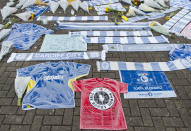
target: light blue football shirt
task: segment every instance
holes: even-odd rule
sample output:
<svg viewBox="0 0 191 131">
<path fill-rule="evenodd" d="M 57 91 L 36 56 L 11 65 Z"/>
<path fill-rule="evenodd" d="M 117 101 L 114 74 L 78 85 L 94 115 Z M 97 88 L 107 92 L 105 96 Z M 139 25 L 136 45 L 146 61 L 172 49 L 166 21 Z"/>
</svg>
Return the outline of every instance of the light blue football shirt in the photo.
<svg viewBox="0 0 191 131">
<path fill-rule="evenodd" d="M 80 64 L 72 62 L 46 62 L 48 63 L 43 63 L 23 68 L 17 70 L 17 76 L 26 77 L 30 75 L 32 79 L 36 81 L 36 84 L 34 88 L 33 88 L 24 96 L 22 104 L 22 109 L 24 110 L 28 110 L 38 108 L 44 109 L 65 108 L 71 108 L 75 107 L 74 94 L 72 87 L 69 86 L 73 79 L 75 79 L 83 76 L 88 75 L 90 69 L 90 65 L 84 64 Z"/>
</svg>

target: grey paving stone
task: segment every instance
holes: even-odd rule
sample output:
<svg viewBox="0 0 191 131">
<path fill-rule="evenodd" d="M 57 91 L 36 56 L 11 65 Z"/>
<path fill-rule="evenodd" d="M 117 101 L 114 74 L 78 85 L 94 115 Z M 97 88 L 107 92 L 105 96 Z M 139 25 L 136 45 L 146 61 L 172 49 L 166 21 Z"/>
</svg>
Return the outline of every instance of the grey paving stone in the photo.
<svg viewBox="0 0 191 131">
<path fill-rule="evenodd" d="M 0 98 L 0 103 L 1 107 L 3 105 L 11 105 L 11 103 L 13 99 L 11 98 Z"/>
<path fill-rule="evenodd" d="M 41 131 L 51 131 L 51 126 L 41 126 Z"/>
<path fill-rule="evenodd" d="M 143 122 L 141 118 L 142 117 L 128 117 L 127 120 L 127 125 L 132 126 L 143 126 Z"/>
<path fill-rule="evenodd" d="M 71 131 L 71 127 L 69 126 L 52 126 L 51 131 Z"/>
<path fill-rule="evenodd" d="M 1 124 L 4 119 L 5 115 L 0 115 L 0 122 Z"/>
<path fill-rule="evenodd" d="M 190 131 L 191 129 L 191 128 L 176 128 L 177 131 Z"/>
<path fill-rule="evenodd" d="M 17 112 L 17 108 L 19 107 L 13 106 L 1 106 L 0 109 L 0 114 L 15 114 Z"/>
<path fill-rule="evenodd" d="M 169 116 L 170 114 L 166 108 L 149 108 L 152 116 Z"/>
<path fill-rule="evenodd" d="M 40 129 L 42 124 L 43 116 L 35 116 L 33 122 L 31 126 L 31 131 L 40 131 Z"/>
<path fill-rule="evenodd" d="M 123 100 L 123 94 L 121 94 L 123 108 L 128 127 L 128 131 L 191 131 L 190 127 L 191 109 L 191 102 L 190 104 L 191 96 L 191 72 L 187 70 L 182 70 L 180 71 L 164 72 L 170 81 L 178 96 L 177 98 L 159 99 L 145 99 Z M 80 109 L 81 93 L 75 93 L 76 103 L 76 108 L 72 109 L 41 110 L 37 109 L 32 111 L 24 111 L 19 107 L 16 106 L 17 101 L 17 97 L 14 90 L 14 79 L 16 75 L 16 69 L 44 62 L 14 62 L 7 64 L 7 60 L 10 55 L 10 52 L 0 63 L 0 127 L 0 131 L 29 131 L 47 131 L 68 130 L 77 131 L 81 129 L 79 129 L 80 117 Z M 108 60 L 136 62 L 148 62 L 169 61 L 168 52 L 110 52 L 106 54 Z M 83 77 L 82 79 L 86 78 L 99 77 L 106 77 L 111 78 L 116 80 L 120 80 L 119 76 L 118 71 L 97 71 L 96 62 L 98 60 L 78 60 L 73 62 L 91 64 L 92 67 L 89 74 L 87 77 Z M 38 52 L 40 48 L 44 38 L 44 36 L 39 39 L 31 49 L 25 52 Z M 184 43 L 191 43 L 191 40 L 188 40 L 182 37 L 177 37 L 174 39 L 168 37 L 171 43 L 175 42 Z M 102 50 L 102 46 L 99 44 L 88 44 L 88 50 Z M 53 22 L 44 26 L 52 29 L 56 29 Z M 90 15 L 85 13 L 80 9 L 75 15 Z M 55 33 L 68 33 L 68 30 L 55 30 Z M 59 8 L 55 15 L 63 15 L 62 9 Z M 69 7 L 64 15 L 70 16 L 71 7 Z M 1 0 L 0 9 L 4 6 L 7 0 Z M 91 15 L 97 15 L 95 11 L 91 10 Z M 164 19 L 159 20 L 162 24 L 166 22 Z M 155 35 L 160 35 L 162 34 L 152 32 Z M 84 131 L 98 131 L 96 130 L 81 130 Z M 45 15 L 52 15 L 52 13 L 45 13 Z M 20 52 L 15 49 L 11 52 Z M 33 22 L 40 25 L 42 24 L 39 22 Z M 18 19 L 18 23 L 22 23 L 22 21 Z M 2 19 L 0 15 L 0 22 Z M 7 21 L 3 22 L 6 23 Z"/>
<path fill-rule="evenodd" d="M 138 100 L 138 103 L 139 107 L 157 107 L 155 100 L 151 100 L 147 99 L 149 100 Z"/>
<path fill-rule="evenodd" d="M 176 131 L 176 129 L 174 128 L 166 128 L 166 131 Z"/>
<path fill-rule="evenodd" d="M 41 115 L 54 115 L 54 111 L 56 110 L 48 109 L 47 110 L 41 109 L 37 109 L 36 112 L 36 114 Z"/>
<path fill-rule="evenodd" d="M 175 101 L 169 100 L 165 100 L 165 102 L 167 106 L 167 108 L 170 114 L 170 116 L 179 116 L 179 114 L 175 103 L 173 102 Z"/>
<path fill-rule="evenodd" d="M 0 131 L 9 131 L 10 127 L 10 125 L 1 125 L 0 127 Z"/>
<path fill-rule="evenodd" d="M 72 131 L 80 131 L 80 116 L 74 116 L 73 120 Z"/>
<path fill-rule="evenodd" d="M 22 124 L 22 123 L 24 116 L 22 115 L 7 115 L 5 118 L 3 123 L 6 124 Z"/>
<path fill-rule="evenodd" d="M 163 121 L 165 126 L 168 127 L 184 127 L 184 125 L 181 119 L 176 117 L 163 117 Z"/>
<path fill-rule="evenodd" d="M 30 110 L 26 112 L 25 117 L 23 121 L 23 124 L 32 124 L 34 118 L 35 112 L 35 110 Z"/>
<path fill-rule="evenodd" d="M 69 126 L 70 125 L 71 126 L 72 125 L 72 121 L 73 117 L 72 118 L 73 114 L 73 109 L 65 109 L 64 115 L 63 118 L 63 125 L 65 125 Z"/>
<path fill-rule="evenodd" d="M 140 110 L 143 121 L 144 126 L 153 126 L 153 121 L 152 123 L 151 115 L 148 108 L 140 108 Z"/>
<path fill-rule="evenodd" d="M 10 131 L 30 131 L 30 126 L 26 125 L 11 125 Z"/>
<path fill-rule="evenodd" d="M 65 109 L 55 109 L 55 115 L 64 115 L 64 113 Z"/>
<path fill-rule="evenodd" d="M 140 116 L 140 112 L 137 101 L 135 100 L 129 100 L 129 104 L 131 109 L 131 115 L 134 116 Z"/>
<path fill-rule="evenodd" d="M 45 116 L 43 122 L 44 125 L 61 125 L 62 121 L 62 116 Z"/>
<path fill-rule="evenodd" d="M 187 127 L 191 128 L 191 116 L 190 116 L 185 108 L 180 108 L 182 109 L 178 109 L 179 112 L 183 121 L 186 126 Z"/>
<path fill-rule="evenodd" d="M 135 131 L 152 131 L 157 130 L 155 128 L 151 127 L 135 127 Z"/>
<path fill-rule="evenodd" d="M 164 127 L 164 125 L 163 121 L 161 117 L 152 117 L 153 122 L 155 127 L 159 127 L 160 128 Z"/>
</svg>

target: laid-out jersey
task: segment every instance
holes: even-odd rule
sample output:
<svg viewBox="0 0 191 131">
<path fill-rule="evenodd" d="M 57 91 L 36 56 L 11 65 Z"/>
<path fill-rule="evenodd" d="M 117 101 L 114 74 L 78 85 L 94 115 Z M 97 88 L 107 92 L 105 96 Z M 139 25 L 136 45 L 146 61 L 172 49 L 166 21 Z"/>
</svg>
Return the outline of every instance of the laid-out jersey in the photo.
<svg viewBox="0 0 191 131">
<path fill-rule="evenodd" d="M 73 87 L 76 92 L 81 92 L 81 99 L 80 120 L 80 129 L 99 129 L 116 130 L 120 130 L 127 129 L 126 122 L 124 115 L 122 106 L 121 104 L 120 93 L 127 93 L 128 91 L 128 84 L 123 83 L 107 78 L 92 78 L 90 79 L 86 79 L 72 82 L 73 86 Z"/>
<path fill-rule="evenodd" d="M 80 64 L 72 62 L 46 62 L 48 63 L 43 63 L 19 69 L 17 69 L 17 76 L 26 77 L 30 76 L 36 83 L 34 88 L 33 88 L 29 91 L 27 93 L 24 97 L 22 103 L 22 109 L 27 110 L 37 108 L 45 109 L 64 108 L 71 108 L 75 107 L 74 94 L 74 92 L 72 86 L 72 81 L 76 80 L 78 78 L 83 76 L 88 75 L 90 69 L 90 65 L 84 64 Z"/>
</svg>

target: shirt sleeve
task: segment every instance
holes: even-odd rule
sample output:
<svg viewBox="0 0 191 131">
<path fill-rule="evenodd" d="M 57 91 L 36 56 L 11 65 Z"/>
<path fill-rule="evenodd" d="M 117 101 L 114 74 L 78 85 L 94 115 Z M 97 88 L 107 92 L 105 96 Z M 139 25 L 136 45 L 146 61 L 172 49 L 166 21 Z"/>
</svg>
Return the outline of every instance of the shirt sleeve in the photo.
<svg viewBox="0 0 191 131">
<path fill-rule="evenodd" d="M 126 83 L 119 82 L 119 87 L 120 91 L 119 89 L 120 93 L 128 93 L 128 84 Z"/>
<path fill-rule="evenodd" d="M 40 63 L 42 64 L 38 64 L 26 67 L 18 69 L 17 70 L 17 76 L 21 77 L 25 77 L 32 76 L 35 74 L 39 74 L 47 70 L 44 68 L 44 65 L 47 65 L 48 67 L 48 63 Z"/>
<path fill-rule="evenodd" d="M 17 76 L 22 77 L 26 77 L 30 76 L 34 74 L 34 71 L 35 67 L 33 66 L 28 66 L 30 67 L 21 68 L 17 69 Z"/>
<path fill-rule="evenodd" d="M 75 92 L 81 92 L 82 90 L 82 86 L 83 80 L 79 80 L 77 81 L 73 81 L 72 84 Z"/>
<path fill-rule="evenodd" d="M 80 76 L 84 76 L 89 74 L 90 68 L 91 66 L 87 64 L 80 64 L 76 63 L 76 77 Z"/>
</svg>

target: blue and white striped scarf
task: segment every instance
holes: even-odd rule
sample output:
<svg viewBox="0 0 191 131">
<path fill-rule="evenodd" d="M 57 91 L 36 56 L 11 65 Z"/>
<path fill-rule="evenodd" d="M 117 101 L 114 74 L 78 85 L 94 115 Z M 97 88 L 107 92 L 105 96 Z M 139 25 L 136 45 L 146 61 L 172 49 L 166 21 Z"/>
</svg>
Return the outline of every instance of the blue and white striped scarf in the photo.
<svg viewBox="0 0 191 131">
<path fill-rule="evenodd" d="M 110 61 L 101 61 L 103 62 L 97 61 L 97 66 L 98 70 L 132 70 L 149 71 L 171 71 L 185 69 L 190 69 L 191 67 L 191 47 L 188 43 L 187 45 L 181 45 L 177 48 L 172 48 L 169 54 L 170 58 L 171 61 L 165 62 L 141 62 L 143 63 L 137 62 L 128 62 Z"/>
<path fill-rule="evenodd" d="M 105 49 L 107 53 L 108 51 L 115 52 L 135 52 L 150 51 L 169 51 L 173 49 L 174 48 L 179 48 L 184 45 L 186 44 L 150 44 L 134 45 L 135 44 L 130 45 L 114 44 L 104 44 L 106 45 L 102 45 L 104 51 Z"/>
<path fill-rule="evenodd" d="M 170 29 L 181 19 L 187 14 L 190 12 L 190 11 L 186 9 L 183 9 L 180 11 L 173 17 L 163 25 L 165 28 Z"/>
<path fill-rule="evenodd" d="M 80 35 L 89 36 L 87 37 L 92 36 L 100 36 L 104 37 L 109 36 L 119 36 L 117 37 L 125 36 L 129 36 L 127 37 L 132 36 L 153 36 L 152 32 L 148 30 L 144 31 L 85 31 L 73 32 L 69 32 L 69 35 L 73 36 L 74 35 Z"/>
<path fill-rule="evenodd" d="M 191 12 L 190 12 L 187 14 L 178 21 L 170 30 L 172 32 L 178 35 L 180 34 L 182 30 L 186 27 L 187 24 L 191 22 Z"/>
<path fill-rule="evenodd" d="M 184 69 L 191 68 L 191 57 L 187 57 L 184 59 L 177 59 L 173 61 L 163 62 L 147 62 L 143 63 L 135 62 L 127 62 L 109 61 L 102 61 L 104 62 L 97 61 L 97 67 L 98 71 L 105 70 L 132 70 L 149 71 L 169 71 L 180 70 Z"/>
<path fill-rule="evenodd" d="M 191 1 L 189 0 L 170 0 L 170 6 L 173 7 L 180 7 L 186 9 L 190 9 L 191 11 Z"/>
<path fill-rule="evenodd" d="M 106 51 L 91 51 L 87 52 L 73 52 L 57 53 L 12 53 L 7 62 L 8 63 L 15 61 L 43 61 L 60 60 L 75 60 L 86 59 L 84 60 L 89 59 L 100 59 L 105 60 L 106 55 L 105 52 Z"/>
<path fill-rule="evenodd" d="M 169 43 L 168 39 L 165 36 L 161 35 L 162 36 L 146 37 L 88 37 L 86 38 L 86 42 L 90 44 L 91 43 L 96 43 L 103 44 L 108 43 L 123 44 L 144 44 L 159 43 Z"/>
<path fill-rule="evenodd" d="M 37 18 L 37 21 L 106 21 L 108 20 L 108 16 L 73 16 L 69 17 L 57 16 L 41 16 Z"/>
<path fill-rule="evenodd" d="M 119 23 L 119 25 L 115 25 L 115 23 L 111 23 L 109 22 L 105 23 L 101 22 L 93 23 L 81 23 L 67 22 L 63 22 L 57 21 L 58 25 L 57 29 L 74 30 L 150 30 L 149 24 L 151 23 L 147 22 L 131 23 Z"/>
</svg>

